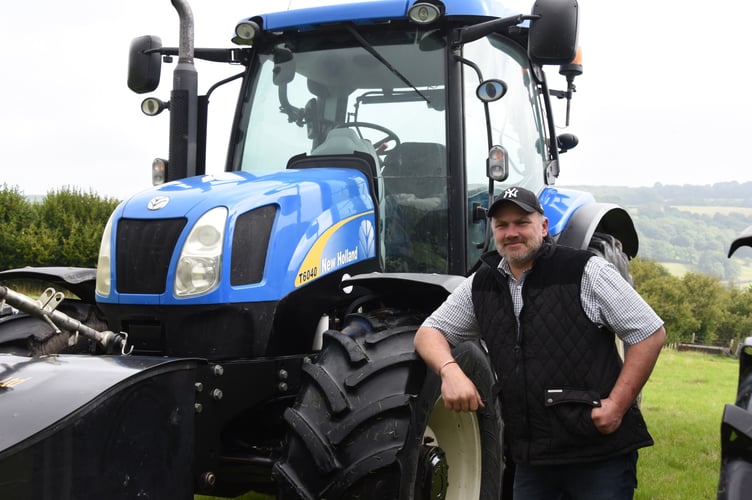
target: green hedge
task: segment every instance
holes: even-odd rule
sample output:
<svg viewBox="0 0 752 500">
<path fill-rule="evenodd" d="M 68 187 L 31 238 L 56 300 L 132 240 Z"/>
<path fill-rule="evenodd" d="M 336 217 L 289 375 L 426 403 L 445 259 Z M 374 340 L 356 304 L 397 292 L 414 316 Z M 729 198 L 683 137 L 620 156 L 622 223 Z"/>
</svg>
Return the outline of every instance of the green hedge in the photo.
<svg viewBox="0 0 752 500">
<path fill-rule="evenodd" d="M 3 184 L 0 190 L 0 270 L 29 266 L 62 266 L 95 267 L 102 233 L 108 218 L 120 201 L 112 198 L 103 198 L 91 192 L 85 193 L 71 187 L 49 192 L 40 202 L 31 201 L 17 188 Z"/>
</svg>

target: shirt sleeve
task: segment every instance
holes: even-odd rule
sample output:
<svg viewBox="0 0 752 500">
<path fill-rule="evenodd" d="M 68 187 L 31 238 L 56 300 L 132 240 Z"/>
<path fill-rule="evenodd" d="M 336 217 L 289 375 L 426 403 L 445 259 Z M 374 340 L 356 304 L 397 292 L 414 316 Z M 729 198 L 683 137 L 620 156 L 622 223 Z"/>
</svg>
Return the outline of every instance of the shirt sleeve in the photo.
<svg viewBox="0 0 752 500">
<path fill-rule="evenodd" d="M 479 338 L 480 333 L 472 301 L 472 289 L 473 275 L 464 280 L 430 316 L 423 322 L 423 326 L 434 328 L 440 331 L 453 347 L 462 341 Z"/>
<path fill-rule="evenodd" d="M 582 302 L 587 315 L 595 323 L 609 328 L 628 345 L 636 344 L 647 338 L 663 325 L 663 321 L 631 285 L 625 280 L 614 266 L 598 256 L 590 258 L 583 273 L 582 292 Z"/>
</svg>

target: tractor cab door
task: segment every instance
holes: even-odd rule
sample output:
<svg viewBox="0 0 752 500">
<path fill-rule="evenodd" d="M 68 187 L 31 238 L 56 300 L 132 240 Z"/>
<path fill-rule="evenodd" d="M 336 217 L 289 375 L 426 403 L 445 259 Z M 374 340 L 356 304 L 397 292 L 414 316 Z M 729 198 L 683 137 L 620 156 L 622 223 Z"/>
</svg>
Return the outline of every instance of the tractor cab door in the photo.
<svg viewBox="0 0 752 500">
<path fill-rule="evenodd" d="M 468 67 L 463 72 L 465 158 L 467 177 L 467 209 L 469 216 L 467 231 L 467 262 L 472 265 L 484 250 L 493 247 L 487 222 L 484 218 L 474 218 L 474 207 L 479 206 L 487 208 L 489 204 L 489 180 L 486 168 L 490 147 L 501 146 L 508 157 L 508 176 L 500 182 L 494 182 L 494 195 L 498 195 L 508 186 L 522 186 L 538 194 L 545 185 L 545 168 L 547 164 L 546 135 L 544 109 L 538 85 L 535 81 L 526 53 L 508 40 L 495 35 L 491 35 L 463 46 L 463 57 L 477 66 L 474 70 Z M 494 84 L 503 83 L 503 92 L 495 100 L 481 99 L 482 89 L 490 82 Z"/>
</svg>

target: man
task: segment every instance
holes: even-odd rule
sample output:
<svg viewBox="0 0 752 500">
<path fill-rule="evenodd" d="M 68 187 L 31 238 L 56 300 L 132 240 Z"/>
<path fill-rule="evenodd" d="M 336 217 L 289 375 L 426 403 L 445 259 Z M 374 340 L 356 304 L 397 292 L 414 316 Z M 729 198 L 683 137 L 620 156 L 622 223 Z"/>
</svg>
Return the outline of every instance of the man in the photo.
<svg viewBox="0 0 752 500">
<path fill-rule="evenodd" d="M 632 499 L 636 485 L 637 448 L 654 444 L 635 401 L 651 373 L 665 339 L 663 322 L 609 262 L 588 252 L 555 245 L 548 236 L 548 220 L 535 194 L 523 188 L 509 188 L 488 207 L 497 251 L 485 253 L 480 270 L 464 281 L 420 327 L 415 338 L 415 350 L 442 379 L 442 396 L 447 409 L 472 412 L 485 405 L 477 389 L 452 357 L 451 347 L 465 340 L 483 338 L 498 376 L 506 455 L 515 463 L 514 499 Z M 614 332 L 627 346 L 623 365 L 616 349 Z"/>
</svg>

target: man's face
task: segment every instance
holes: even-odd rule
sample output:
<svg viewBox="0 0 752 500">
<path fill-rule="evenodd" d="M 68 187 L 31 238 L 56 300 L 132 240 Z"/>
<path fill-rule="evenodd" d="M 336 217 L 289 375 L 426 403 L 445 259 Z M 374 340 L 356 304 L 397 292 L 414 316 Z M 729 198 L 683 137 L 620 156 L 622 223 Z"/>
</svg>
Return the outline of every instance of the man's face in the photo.
<svg viewBox="0 0 752 500">
<path fill-rule="evenodd" d="M 547 235 L 548 219 L 537 212 L 528 213 L 513 203 L 506 203 L 497 209 L 492 218 L 494 239 L 498 252 L 514 267 L 526 267 L 531 263 L 542 244 L 543 238 Z"/>
</svg>

